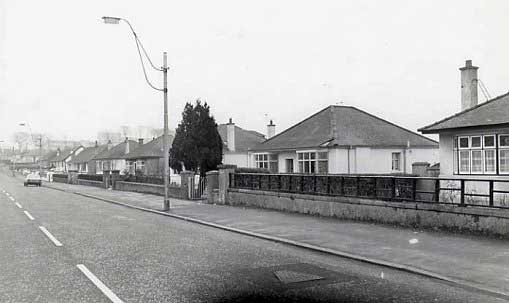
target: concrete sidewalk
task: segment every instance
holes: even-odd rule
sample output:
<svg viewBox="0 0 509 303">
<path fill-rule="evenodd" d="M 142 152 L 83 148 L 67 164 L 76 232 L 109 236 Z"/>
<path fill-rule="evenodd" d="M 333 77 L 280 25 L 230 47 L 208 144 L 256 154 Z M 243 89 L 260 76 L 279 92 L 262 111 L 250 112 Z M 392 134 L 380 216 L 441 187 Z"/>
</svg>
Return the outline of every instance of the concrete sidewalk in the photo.
<svg viewBox="0 0 509 303">
<path fill-rule="evenodd" d="M 444 276 L 463 284 L 509 296 L 509 241 L 456 235 L 376 225 L 367 223 L 347 222 L 334 219 L 259 209 L 203 204 L 184 200 L 172 199 L 171 214 L 187 217 L 245 231 L 284 239 L 335 251 L 394 264 L 398 264 L 434 273 L 438 276 Z M 91 187 L 58 183 L 45 183 L 44 186 L 75 193 L 83 194 L 154 210 L 161 210 L 163 198 L 159 196 L 109 190 Z"/>
</svg>

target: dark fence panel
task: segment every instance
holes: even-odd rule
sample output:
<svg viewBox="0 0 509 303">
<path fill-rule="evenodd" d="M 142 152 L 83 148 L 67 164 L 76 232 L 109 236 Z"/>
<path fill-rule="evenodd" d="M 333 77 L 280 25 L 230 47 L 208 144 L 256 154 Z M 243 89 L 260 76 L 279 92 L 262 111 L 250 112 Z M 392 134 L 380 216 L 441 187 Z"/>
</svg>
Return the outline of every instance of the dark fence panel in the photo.
<svg viewBox="0 0 509 303">
<path fill-rule="evenodd" d="M 124 181 L 131 182 L 142 183 L 153 184 L 157 184 L 162 185 L 164 184 L 164 180 L 163 177 L 157 176 L 145 176 L 133 175 L 129 175 Z"/>
<path fill-rule="evenodd" d="M 509 208 L 509 180 L 457 179 L 434 178 L 424 177 L 376 176 L 330 175 L 277 174 L 243 173 L 233 173 L 230 177 L 232 188 L 308 194 L 315 195 L 343 196 L 376 199 L 391 201 L 410 201 L 458 205 L 459 206 L 476 206 L 502 208 Z"/>
<path fill-rule="evenodd" d="M 103 180 L 103 175 L 95 175 L 83 174 L 79 174 L 78 177 L 78 179 L 85 180 L 98 181 L 102 182 Z"/>
</svg>

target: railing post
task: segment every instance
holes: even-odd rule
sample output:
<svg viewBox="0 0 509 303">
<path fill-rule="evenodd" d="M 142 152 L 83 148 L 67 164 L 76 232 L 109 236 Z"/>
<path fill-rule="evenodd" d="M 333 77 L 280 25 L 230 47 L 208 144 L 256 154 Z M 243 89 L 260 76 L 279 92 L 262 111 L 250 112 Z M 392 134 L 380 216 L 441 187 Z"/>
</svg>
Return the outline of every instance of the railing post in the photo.
<svg viewBox="0 0 509 303">
<path fill-rule="evenodd" d="M 494 187 L 494 182 L 493 180 L 489 180 L 489 206 L 494 206 L 494 191 L 493 193 Z"/>
<path fill-rule="evenodd" d="M 392 180 L 391 185 L 391 199 L 393 199 L 393 201 L 396 197 L 396 179 L 397 178 L 393 177 L 390 179 Z"/>
<path fill-rule="evenodd" d="M 317 184 L 317 175 L 314 175 L 313 182 L 313 193 L 316 194 Z"/>
<path fill-rule="evenodd" d="M 258 177 L 258 189 L 262 190 L 260 189 L 262 189 L 262 184 L 261 182 L 262 178 L 262 174 L 259 174 Z"/>
<path fill-rule="evenodd" d="M 344 180 L 345 180 L 344 176 L 341 176 L 341 180 L 340 193 L 341 196 L 344 196 Z"/>
<path fill-rule="evenodd" d="M 441 202 L 439 201 L 440 193 L 440 181 L 439 179 L 435 179 L 435 202 Z"/>
<path fill-rule="evenodd" d="M 374 181 L 374 198 L 377 199 L 378 199 L 377 189 L 378 179 L 377 177 L 373 177 Z"/>
<path fill-rule="evenodd" d="M 278 175 L 278 192 L 280 192 L 282 187 L 282 175 Z"/>
<path fill-rule="evenodd" d="M 412 180 L 412 201 L 416 201 L 416 196 L 417 180 L 418 179 L 414 178 Z"/>
<path fill-rule="evenodd" d="M 460 206 L 464 206 L 465 202 L 465 181 L 463 178 L 460 182 L 460 195 L 461 193 L 460 202 Z"/>
<path fill-rule="evenodd" d="M 234 187 L 232 183 L 232 173 L 229 173 L 229 187 L 232 188 Z"/>
<path fill-rule="evenodd" d="M 330 185 L 330 176 L 328 176 L 326 177 L 327 183 L 327 194 L 331 194 L 330 189 L 331 188 Z"/>
<path fill-rule="evenodd" d="M 293 175 L 289 175 L 289 179 L 288 183 L 289 181 L 288 187 L 288 191 L 291 192 L 292 192 L 292 181 L 293 183 L 292 179 Z"/>
<path fill-rule="evenodd" d="M 300 175 L 300 192 L 303 193 L 304 191 L 304 176 L 302 175 Z"/>
<path fill-rule="evenodd" d="M 355 196 L 358 197 L 359 197 L 360 187 L 360 183 L 359 185 L 360 178 L 358 175 L 356 178 L 356 192 Z"/>
</svg>

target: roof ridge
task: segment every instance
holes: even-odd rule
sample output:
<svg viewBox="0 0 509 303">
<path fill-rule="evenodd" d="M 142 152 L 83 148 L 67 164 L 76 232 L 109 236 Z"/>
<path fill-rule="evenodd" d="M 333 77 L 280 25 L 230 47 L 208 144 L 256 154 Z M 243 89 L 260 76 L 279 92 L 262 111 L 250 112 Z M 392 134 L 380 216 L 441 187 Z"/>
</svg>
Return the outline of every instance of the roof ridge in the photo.
<svg viewBox="0 0 509 303">
<path fill-rule="evenodd" d="M 466 109 L 455 114 L 449 116 L 431 124 L 418 129 L 421 132 L 426 130 L 426 129 L 449 120 L 465 113 L 471 111 L 487 104 L 491 104 L 491 103 L 509 95 L 509 92 L 506 93 L 498 96 L 492 99 L 482 103 L 470 108 Z"/>
<path fill-rule="evenodd" d="M 432 142 L 438 144 L 438 142 L 434 140 L 423 135 L 408 129 L 389 121 L 369 113 L 355 107 L 351 106 L 351 108 L 368 115 L 376 119 L 389 124 L 398 128 L 405 131 Z"/>
<path fill-rule="evenodd" d="M 295 124 L 286 129 L 280 133 L 258 144 L 258 145 L 262 145 L 280 136 L 294 128 L 300 125 L 314 117 L 326 110 L 331 108 L 334 105 L 330 105 L 317 112 Z"/>
</svg>

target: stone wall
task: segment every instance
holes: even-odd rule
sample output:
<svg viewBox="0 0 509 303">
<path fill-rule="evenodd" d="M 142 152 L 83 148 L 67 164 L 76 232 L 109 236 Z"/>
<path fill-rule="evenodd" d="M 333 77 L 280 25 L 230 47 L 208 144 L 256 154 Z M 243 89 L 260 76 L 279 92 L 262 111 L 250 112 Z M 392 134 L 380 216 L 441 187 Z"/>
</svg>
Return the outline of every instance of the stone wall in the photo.
<svg viewBox="0 0 509 303">
<path fill-rule="evenodd" d="M 337 197 L 321 196 L 238 189 L 227 189 L 227 204 L 238 206 L 247 206 L 331 217 L 343 219 L 365 221 L 404 226 L 447 230 L 483 234 L 487 234 L 509 238 L 509 210 L 472 207 L 460 207 L 452 205 L 444 205 L 429 203 L 407 202 L 395 202 L 347 197 Z"/>
<path fill-rule="evenodd" d="M 68 183 L 68 178 L 57 177 L 53 176 L 52 180 L 54 181 L 52 182 L 64 183 Z"/>
<path fill-rule="evenodd" d="M 135 192 L 152 194 L 164 196 L 164 185 L 153 184 L 143 183 L 130 182 L 120 181 L 116 181 L 114 190 L 126 191 L 130 191 Z M 187 190 L 180 187 L 176 187 L 170 186 L 169 189 L 169 195 L 174 198 L 187 198 Z"/>
<path fill-rule="evenodd" d="M 81 179 L 77 179 L 77 183 L 75 184 L 87 186 L 91 186 L 95 187 L 104 188 L 104 183 L 101 181 L 97 181 Z"/>
</svg>

